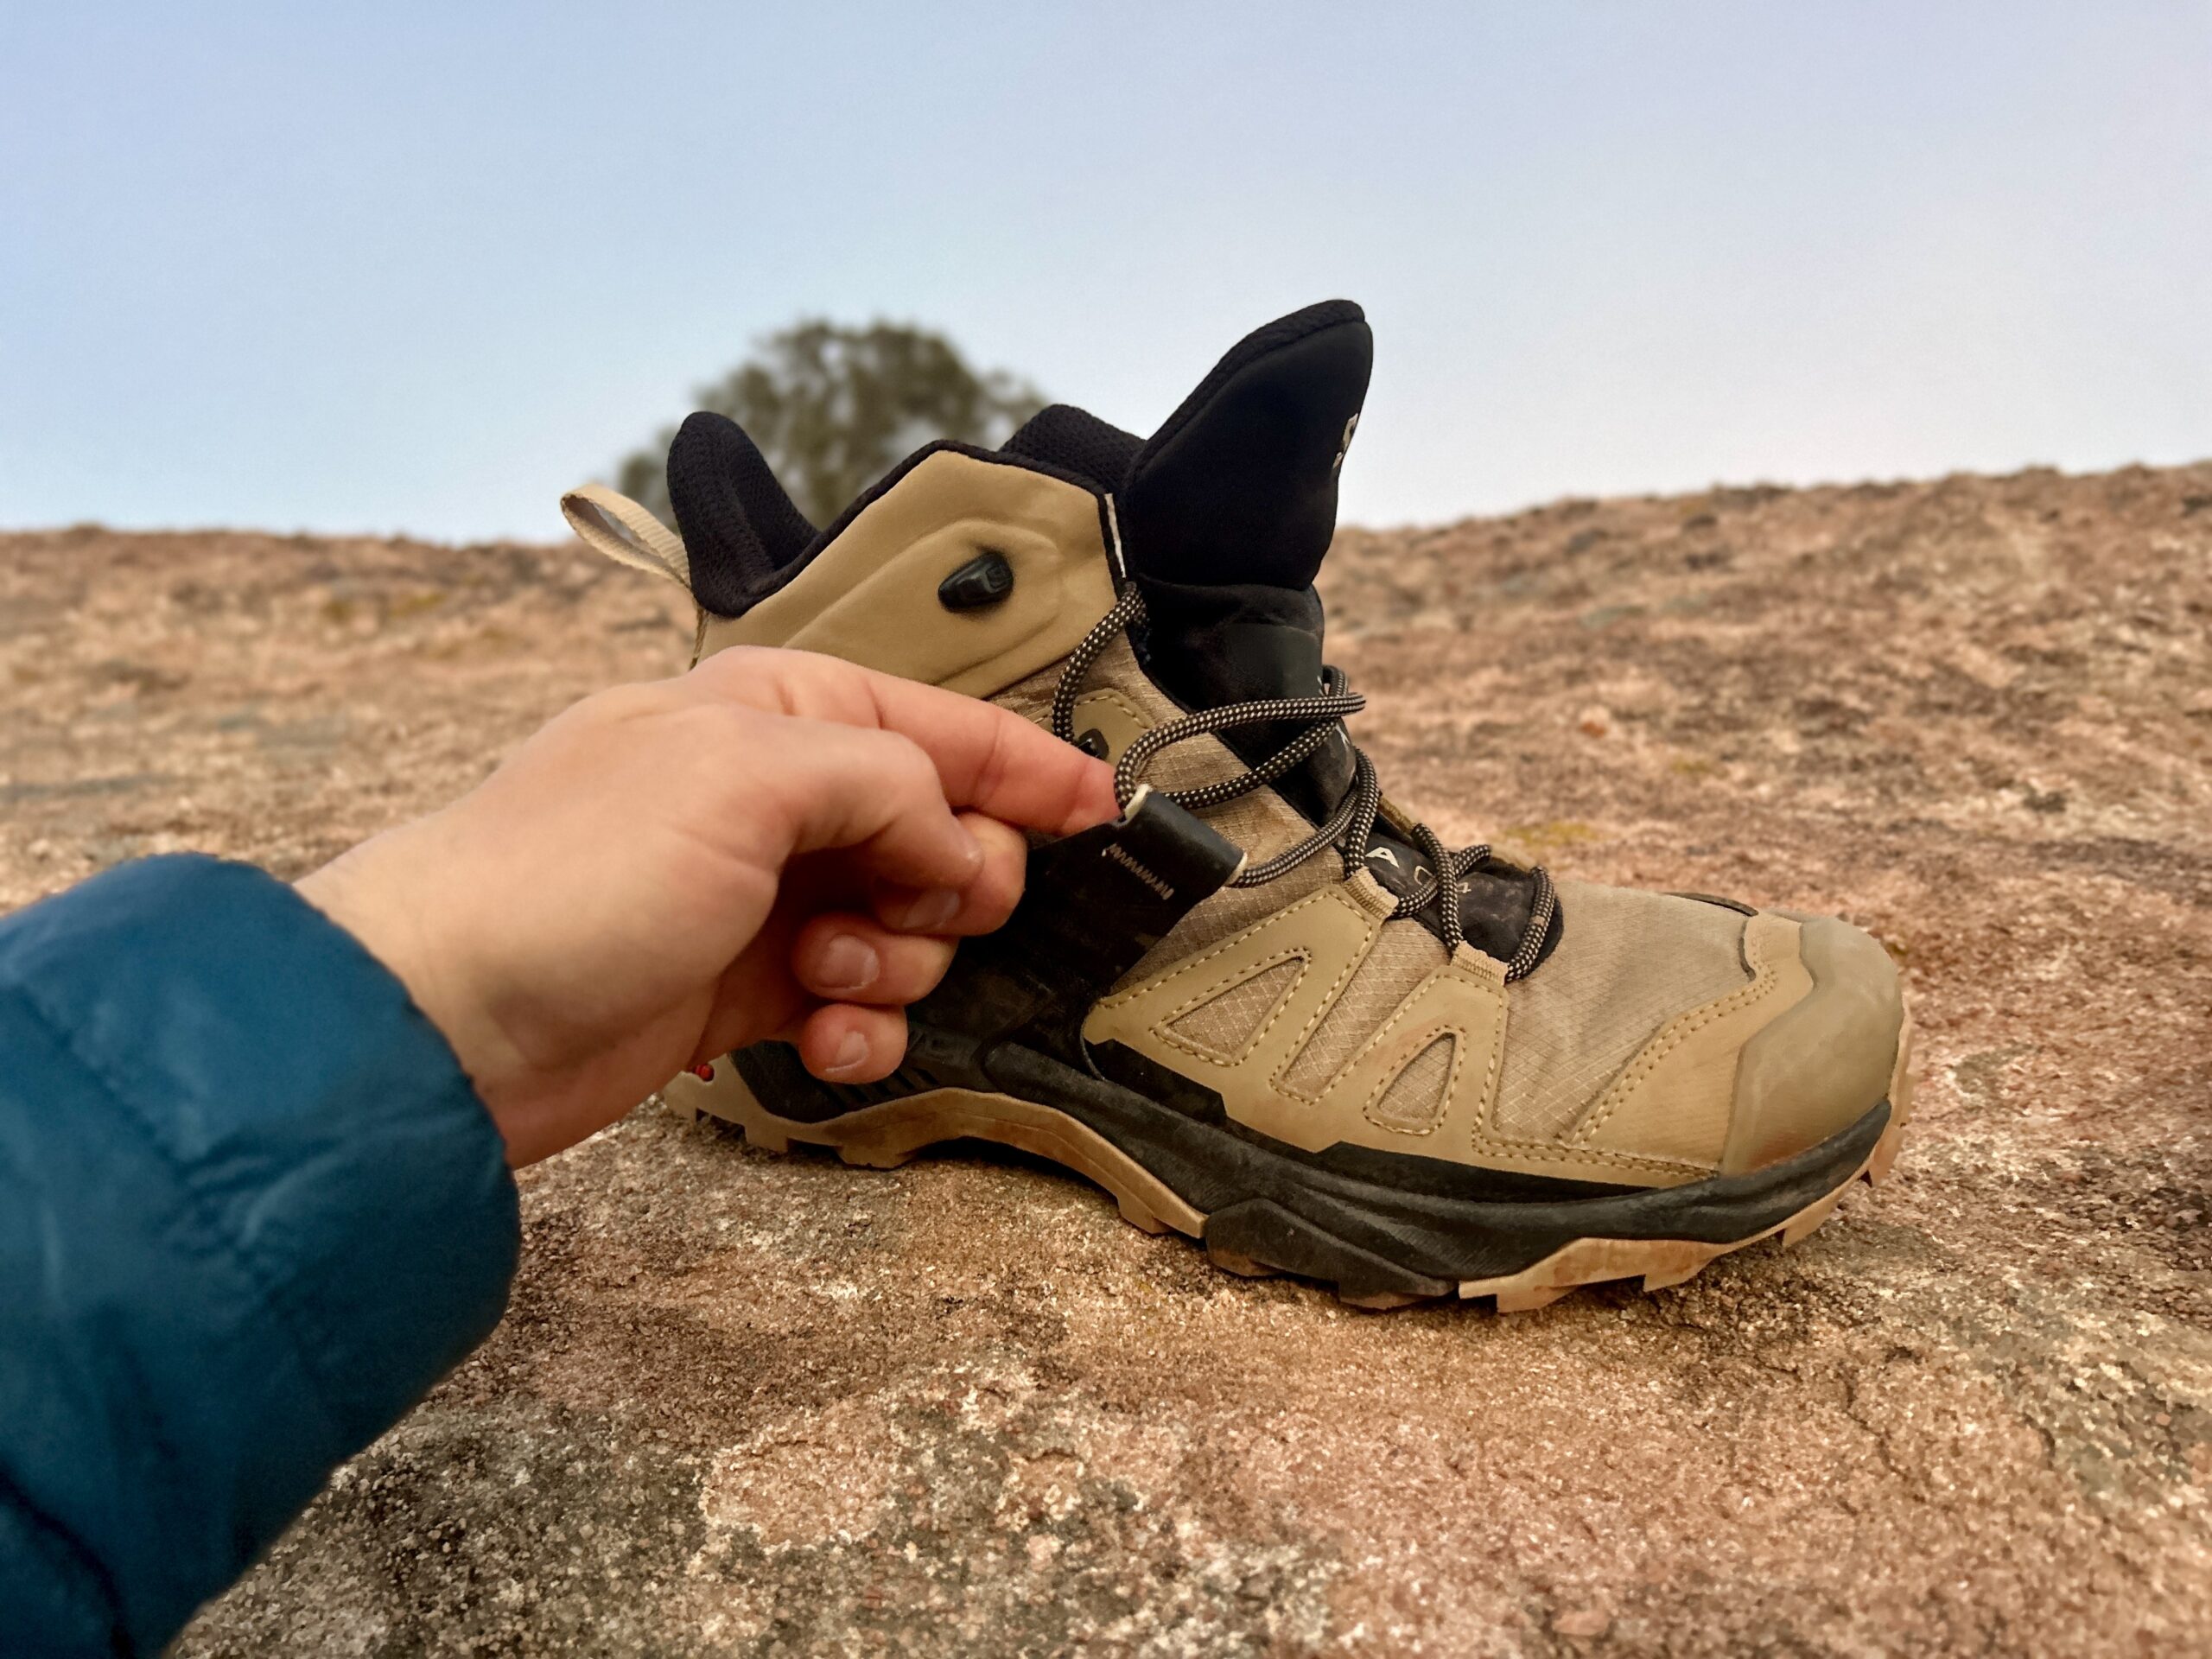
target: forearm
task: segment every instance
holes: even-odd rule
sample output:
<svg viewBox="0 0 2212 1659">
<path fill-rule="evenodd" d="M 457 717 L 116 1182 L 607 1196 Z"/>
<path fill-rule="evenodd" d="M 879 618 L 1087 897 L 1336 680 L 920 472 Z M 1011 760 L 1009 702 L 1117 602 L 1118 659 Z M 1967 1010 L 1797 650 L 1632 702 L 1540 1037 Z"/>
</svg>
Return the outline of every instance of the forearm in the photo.
<svg viewBox="0 0 2212 1659">
<path fill-rule="evenodd" d="M 227 1585 L 309 1499 L 332 1466 L 381 1432 L 491 1328 L 500 1313 L 517 1249 L 515 1198 L 499 1139 L 444 1041 L 375 959 L 281 883 L 245 868 L 184 858 L 130 867 L 0 922 L 0 1604 L 102 1627 L 126 1650 L 158 1650 L 202 1600 Z"/>
</svg>

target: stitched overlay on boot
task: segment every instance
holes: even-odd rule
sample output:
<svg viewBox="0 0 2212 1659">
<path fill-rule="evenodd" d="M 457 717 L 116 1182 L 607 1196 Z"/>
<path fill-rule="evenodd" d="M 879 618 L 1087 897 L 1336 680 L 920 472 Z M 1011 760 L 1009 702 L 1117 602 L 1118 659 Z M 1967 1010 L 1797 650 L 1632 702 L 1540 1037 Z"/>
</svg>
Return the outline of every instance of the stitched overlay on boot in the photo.
<svg viewBox="0 0 2212 1659">
<path fill-rule="evenodd" d="M 1289 1093 L 1306 1097 L 1314 1097 L 1343 1070 L 1427 978 L 1446 961 L 1440 942 L 1417 921 L 1403 919 L 1385 924 L 1370 952 L 1339 998 L 1282 1076 L 1280 1084 Z"/>
<path fill-rule="evenodd" d="M 1568 1139 L 1622 1068 L 1669 1020 L 1745 986 L 1753 977 L 1741 955 L 1745 918 L 1721 907 L 1637 891 L 1563 881 L 1560 896 L 1571 921 L 1554 953 L 1535 974 L 1510 986 L 1504 1071 L 1494 1119 L 1499 1132 L 1522 1140 L 1551 1141 Z"/>
<path fill-rule="evenodd" d="M 1742 915 L 1716 906 L 1636 891 L 1562 882 L 1560 897 L 1571 919 L 1552 955 L 1531 975 L 1512 983 L 1492 1133 L 1525 1147 L 1571 1141 L 1620 1071 L 1669 1020 L 1745 986 L 1752 978 L 1742 958 Z M 1440 942 L 1416 920 L 1392 920 L 1276 1084 L 1293 1098 L 1317 1099 L 1446 959 Z M 1118 995 L 1341 880 L 1338 860 L 1315 856 L 1262 887 L 1224 889 L 1195 908 L 1113 988 Z M 1260 861 L 1296 844 L 1312 827 L 1271 790 L 1261 789 L 1211 810 L 1207 823 Z M 1182 711 L 1144 675 L 1125 639 L 1116 639 L 1098 653 L 1085 689 L 1111 691 L 1151 727 L 1180 717 Z M 1234 1064 L 1280 1007 L 1280 1000 L 1262 1009 L 1247 1032 L 1231 1026 L 1247 1015 L 1241 1001 L 1185 1030 L 1156 1026 L 1160 1036 L 1215 1065 Z M 1217 738 L 1206 734 L 1160 757 L 1166 781 L 1224 773 L 1238 765 Z M 1056 664 L 1001 693 L 993 700 L 1039 723 L 1046 722 L 1064 668 Z M 1382 1127 L 1420 1132 L 1419 1112 L 1394 1080 L 1368 1107 L 1370 1120 Z"/>
<path fill-rule="evenodd" d="M 1262 888 L 1223 890 L 1198 906 L 1114 988 L 1116 991 L 1135 985 L 1325 888 L 1338 884 L 1341 878 L 1333 863 L 1325 866 L 1317 860 Z M 1254 843 L 1239 832 L 1243 829 L 1241 801 L 1207 815 L 1206 823 L 1235 844 L 1249 849 Z"/>
<path fill-rule="evenodd" d="M 1427 1045 L 1396 1074 L 1366 1112 L 1370 1120 L 1382 1127 L 1408 1133 L 1427 1133 L 1441 1122 L 1449 1100 L 1458 1048 L 1457 1037 L 1447 1033 Z"/>
<path fill-rule="evenodd" d="M 1306 957 L 1296 955 L 1262 969 L 1223 990 L 1207 993 L 1190 1011 L 1166 1021 L 1164 1033 L 1169 1039 L 1219 1064 L 1235 1064 L 1246 1056 L 1271 1017 L 1294 988 L 1306 965 Z"/>
</svg>

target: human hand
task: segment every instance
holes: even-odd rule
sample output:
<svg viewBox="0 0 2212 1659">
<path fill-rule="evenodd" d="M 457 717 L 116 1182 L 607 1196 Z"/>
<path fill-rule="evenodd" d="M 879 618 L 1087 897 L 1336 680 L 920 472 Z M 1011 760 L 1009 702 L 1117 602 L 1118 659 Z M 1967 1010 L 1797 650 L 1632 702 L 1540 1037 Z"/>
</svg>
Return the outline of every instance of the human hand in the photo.
<svg viewBox="0 0 2212 1659">
<path fill-rule="evenodd" d="M 512 1165 L 531 1163 L 596 1132 L 683 1068 L 767 1038 L 792 1041 L 810 1071 L 835 1082 L 874 1081 L 898 1067 L 906 1039 L 903 1007 L 936 986 L 960 938 L 995 928 L 1019 899 L 1027 854 L 1020 825 L 1062 835 L 1107 820 L 1116 811 L 1108 767 L 996 706 L 807 652 L 742 648 L 720 652 L 680 679 L 616 688 L 580 702 L 537 733 L 481 785 L 448 808 L 365 842 L 298 883 L 300 892 L 384 961 L 448 1038 L 505 1136 Z"/>
</svg>

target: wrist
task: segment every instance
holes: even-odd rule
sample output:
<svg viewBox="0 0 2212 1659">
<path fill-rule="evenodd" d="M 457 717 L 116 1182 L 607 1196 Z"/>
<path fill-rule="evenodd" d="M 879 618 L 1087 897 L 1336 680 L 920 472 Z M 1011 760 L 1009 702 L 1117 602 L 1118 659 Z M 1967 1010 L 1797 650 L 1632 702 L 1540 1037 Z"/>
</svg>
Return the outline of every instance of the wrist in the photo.
<svg viewBox="0 0 2212 1659">
<path fill-rule="evenodd" d="M 302 898 L 356 939 L 403 986 L 414 1006 L 442 1035 L 480 1098 L 488 1099 L 486 1084 L 494 1071 L 489 1044 L 470 1012 L 470 1001 L 456 986 L 455 965 L 433 937 L 430 925 L 442 908 L 414 883 L 394 883 L 386 867 L 401 850 L 390 844 L 402 830 L 365 842 L 293 884 Z"/>
</svg>

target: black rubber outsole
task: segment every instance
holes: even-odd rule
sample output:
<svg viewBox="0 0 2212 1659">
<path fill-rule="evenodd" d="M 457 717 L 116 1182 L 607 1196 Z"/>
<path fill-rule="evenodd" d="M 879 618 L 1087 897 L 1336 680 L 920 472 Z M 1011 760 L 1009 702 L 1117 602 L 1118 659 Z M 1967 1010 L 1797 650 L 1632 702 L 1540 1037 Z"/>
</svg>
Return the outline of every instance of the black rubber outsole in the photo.
<svg viewBox="0 0 2212 1659">
<path fill-rule="evenodd" d="M 1115 1192 L 1127 1217 L 1154 1232 L 1170 1225 L 1199 1238 L 1217 1264 L 1239 1274 L 1283 1272 L 1327 1282 L 1354 1304 L 1386 1306 L 1451 1295 L 1495 1295 L 1501 1307 L 1541 1306 L 1579 1283 L 1637 1276 L 1651 1286 L 1680 1282 L 1717 1255 L 1777 1233 L 1793 1240 L 1820 1224 L 1856 1176 L 1880 1179 L 1894 1154 L 1903 1120 L 1885 1099 L 1821 1145 L 1761 1171 L 1648 1190 L 1508 1177 L 1515 1198 L 1476 1198 L 1417 1190 L 1318 1165 L 1314 1158 L 1012 1045 L 995 1048 L 976 1077 L 950 1082 L 916 1063 L 886 1083 L 854 1088 L 820 1083 L 781 1045 L 762 1045 L 721 1063 L 709 1084 L 683 1079 L 670 1093 L 679 1104 L 741 1124 L 753 1140 L 780 1150 L 794 1140 L 837 1147 L 849 1161 L 888 1166 L 940 1141 L 980 1138 L 1023 1147 L 1077 1169 Z M 1909 1045 L 1902 1045 L 1892 1093 L 1903 1088 Z"/>
</svg>

